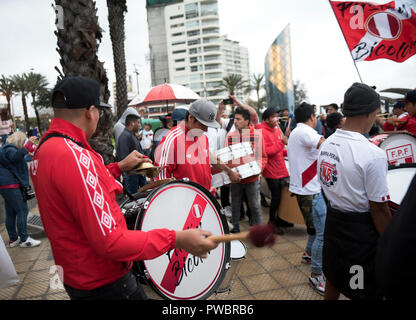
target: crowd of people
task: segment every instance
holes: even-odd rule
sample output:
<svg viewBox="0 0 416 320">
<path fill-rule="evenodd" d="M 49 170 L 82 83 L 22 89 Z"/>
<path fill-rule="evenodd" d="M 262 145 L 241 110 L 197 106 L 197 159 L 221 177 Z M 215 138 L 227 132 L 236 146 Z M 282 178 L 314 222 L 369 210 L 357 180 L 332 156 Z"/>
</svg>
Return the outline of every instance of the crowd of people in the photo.
<svg viewBox="0 0 416 320">
<path fill-rule="evenodd" d="M 143 176 L 127 174 L 140 163 L 151 162 L 162 169 L 155 180 L 188 178 L 217 195 L 223 207 L 230 207 L 231 233 L 239 233 L 241 220 L 246 212 L 250 225 L 262 224 L 260 176 L 266 180 L 271 196 L 268 206 L 268 222 L 278 234 L 283 234 L 282 228 L 293 226 L 278 216 L 283 186 L 288 185 L 290 194 L 295 197 L 306 226 L 307 244 L 299 261 L 310 265 L 309 281 L 312 287 L 327 299 L 338 299 L 340 293 L 352 299 L 371 299 L 390 296 L 376 280 L 376 258 L 378 242 L 392 219 L 388 206 L 389 192 L 386 179 L 387 163 L 386 153 L 370 142 L 368 137 L 375 124 L 387 131 L 391 123 L 380 119 L 380 97 L 373 88 L 357 82 L 346 91 L 341 109 L 336 103 L 327 106 L 326 115 L 318 115 L 316 106 L 305 102 L 296 107 L 293 114 L 276 106 L 268 106 L 261 115 L 261 123 L 256 110 L 231 95 L 217 106 L 205 99 L 195 101 L 186 109 L 176 109 L 164 119 L 160 134 L 147 124 L 142 125 L 144 109 L 127 108 L 114 127 L 117 163 L 104 165 L 101 156 L 90 147 L 87 140 L 93 136 L 105 104 L 100 102 L 98 83 L 84 77 L 69 77 L 58 82 L 53 91 L 52 104 L 55 116 L 35 151 L 35 139 L 16 133 L 6 138 L 6 142 L 0 150 L 0 193 L 6 201 L 6 226 L 9 236 L 9 246 L 32 247 L 40 243 L 27 235 L 24 221 L 28 211 L 22 190 L 28 186 L 27 165 L 24 158 L 29 152 L 33 157 L 30 171 L 45 231 L 49 239 L 56 264 L 63 266 L 65 274 L 64 286 L 71 299 L 146 299 L 146 295 L 131 269 L 133 260 L 153 259 L 175 248 L 180 248 L 202 259 L 219 244 L 208 238 L 210 232 L 202 229 L 179 230 L 158 229 L 147 232 L 127 229 L 126 221 L 116 201 L 116 195 L 125 192 L 134 194 L 149 181 Z M 399 121 L 399 128 L 416 135 L 416 89 L 394 106 L 394 121 Z M 219 149 L 248 141 L 253 152 L 235 162 L 223 163 L 216 154 Z M 364 272 L 364 286 L 357 289 L 350 286 L 351 266 L 360 266 Z M 261 172 L 244 178 L 233 168 L 255 160 Z M 211 187 L 213 169 L 228 176 L 230 184 L 215 190 Z M 226 115 L 226 102 L 231 98 L 234 109 L 231 115 Z M 287 156 L 289 168 L 284 164 Z"/>
</svg>

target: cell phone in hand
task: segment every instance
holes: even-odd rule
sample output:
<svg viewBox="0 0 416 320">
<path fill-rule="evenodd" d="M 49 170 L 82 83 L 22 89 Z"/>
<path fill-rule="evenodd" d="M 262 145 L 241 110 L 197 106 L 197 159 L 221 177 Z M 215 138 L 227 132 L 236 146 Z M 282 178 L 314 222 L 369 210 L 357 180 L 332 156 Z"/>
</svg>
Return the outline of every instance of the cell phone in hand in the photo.
<svg viewBox="0 0 416 320">
<path fill-rule="evenodd" d="M 223 102 L 225 105 L 229 105 L 234 104 L 234 100 L 231 98 L 227 99 L 224 99 Z"/>
</svg>

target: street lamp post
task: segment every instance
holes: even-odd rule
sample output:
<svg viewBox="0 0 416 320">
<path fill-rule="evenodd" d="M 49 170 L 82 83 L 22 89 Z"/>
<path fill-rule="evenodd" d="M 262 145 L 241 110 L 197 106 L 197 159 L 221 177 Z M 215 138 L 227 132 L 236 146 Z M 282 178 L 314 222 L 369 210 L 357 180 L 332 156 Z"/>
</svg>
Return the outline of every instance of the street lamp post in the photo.
<svg viewBox="0 0 416 320">
<path fill-rule="evenodd" d="M 139 73 L 136 67 L 136 64 L 134 64 L 134 71 L 136 75 L 137 91 L 138 96 L 139 94 L 139 83 L 138 79 Z"/>
</svg>

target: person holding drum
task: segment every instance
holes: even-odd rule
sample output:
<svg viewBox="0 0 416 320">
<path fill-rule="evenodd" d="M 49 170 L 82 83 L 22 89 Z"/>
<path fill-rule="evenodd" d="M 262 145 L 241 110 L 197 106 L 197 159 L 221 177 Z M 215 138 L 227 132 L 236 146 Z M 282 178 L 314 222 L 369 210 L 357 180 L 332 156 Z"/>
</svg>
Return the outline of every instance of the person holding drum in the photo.
<svg viewBox="0 0 416 320">
<path fill-rule="evenodd" d="M 226 138 L 225 145 L 227 147 L 234 144 L 239 144 L 245 142 L 250 142 L 253 153 L 244 157 L 237 159 L 236 163 L 233 159 L 232 166 L 235 167 L 255 161 L 262 172 L 267 162 L 267 156 L 263 138 L 260 130 L 255 129 L 254 125 L 251 124 L 251 119 L 250 112 L 246 109 L 238 106 L 235 111 L 235 116 L 234 123 L 236 130 L 229 132 Z M 260 175 L 256 174 L 248 177 L 242 180 L 238 183 L 231 184 L 231 191 L 232 219 L 233 229 L 229 232 L 234 233 L 240 232 L 239 222 L 240 220 L 240 212 L 243 194 L 247 195 L 248 204 L 251 214 L 250 225 L 261 224 L 260 191 Z"/>
<path fill-rule="evenodd" d="M 206 238 L 211 233 L 198 229 L 180 231 L 161 229 L 145 232 L 127 229 L 125 218 L 116 200 L 116 194 L 122 192 L 122 186 L 117 180 L 123 171 L 128 171 L 140 163 L 150 161 L 137 151 L 133 152 L 122 161 L 104 166 L 102 157 L 91 148 L 86 140 L 93 136 L 104 107 L 108 106 L 100 102 L 100 89 L 98 83 L 94 80 L 82 77 L 68 77 L 58 82 L 53 90 L 52 103 L 55 115 L 46 134 L 42 138 L 32 161 L 30 171 L 38 202 L 40 214 L 46 234 L 49 238 L 56 265 L 62 268 L 61 279 L 71 299 L 147 299 L 144 291 L 131 271 L 132 261 L 153 259 L 175 248 L 181 248 L 193 255 L 204 258 L 210 250 L 216 248 L 217 244 Z"/>
<path fill-rule="evenodd" d="M 236 182 L 240 181 L 239 174 L 233 171 L 210 153 L 209 148 L 208 138 L 204 133 L 208 131 L 208 127 L 216 128 L 220 127 L 216 120 L 217 109 L 213 103 L 207 100 L 201 99 L 192 103 L 183 121 L 165 135 L 156 150 L 155 157 L 155 165 L 162 167 L 157 180 L 164 180 L 172 178 L 179 179 L 187 178 L 201 185 L 208 190 L 210 190 L 212 181 L 211 166 L 221 171 L 225 171 L 229 176 L 232 182 Z"/>
<path fill-rule="evenodd" d="M 392 217 L 387 203 L 390 198 L 386 178 L 388 166 L 386 153 L 366 139 L 363 134 L 370 130 L 380 110 L 380 96 L 373 88 L 361 83 L 355 83 L 345 92 L 343 107 L 343 113 L 347 118 L 343 129 L 339 129 L 324 142 L 320 148 L 318 160 L 318 171 L 319 181 L 328 200 L 327 215 L 324 234 L 323 261 L 323 271 L 326 279 L 325 300 L 337 300 L 340 292 L 351 299 L 377 299 L 375 280 L 375 258 L 377 242 Z"/>
</svg>

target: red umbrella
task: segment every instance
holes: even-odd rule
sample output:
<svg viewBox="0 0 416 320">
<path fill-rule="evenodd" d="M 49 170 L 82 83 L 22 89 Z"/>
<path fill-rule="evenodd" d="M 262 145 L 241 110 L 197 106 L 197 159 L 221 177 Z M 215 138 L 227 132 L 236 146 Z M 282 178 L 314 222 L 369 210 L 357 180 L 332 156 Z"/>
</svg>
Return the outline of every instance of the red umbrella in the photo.
<svg viewBox="0 0 416 320">
<path fill-rule="evenodd" d="M 190 89 L 181 85 L 173 84 L 164 84 L 151 88 L 146 96 L 143 101 L 137 104 L 139 106 L 155 105 L 160 104 L 179 103 L 183 103 L 188 104 L 202 98 L 200 96 Z"/>
</svg>

